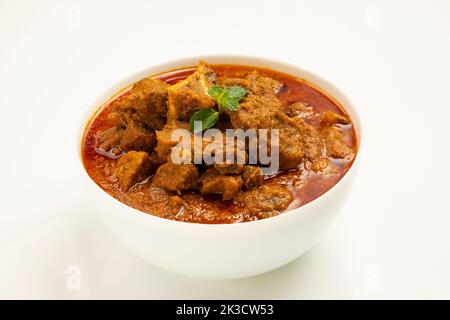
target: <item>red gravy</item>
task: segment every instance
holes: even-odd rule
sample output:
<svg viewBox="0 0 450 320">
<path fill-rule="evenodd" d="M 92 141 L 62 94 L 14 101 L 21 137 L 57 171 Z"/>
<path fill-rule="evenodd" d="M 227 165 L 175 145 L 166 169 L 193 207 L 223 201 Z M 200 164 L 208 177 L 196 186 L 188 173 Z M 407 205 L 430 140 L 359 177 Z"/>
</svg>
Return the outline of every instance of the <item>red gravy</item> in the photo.
<svg viewBox="0 0 450 320">
<path fill-rule="evenodd" d="M 245 208 L 232 201 L 222 201 L 219 195 L 202 195 L 197 191 L 183 192 L 181 196 L 187 204 L 186 212 L 171 214 L 166 209 L 171 193 L 151 185 L 151 177 L 128 192 L 121 191 L 114 173 L 115 159 L 103 155 L 97 152 L 98 142 L 95 134 L 108 128 L 106 118 L 111 110 L 110 103 L 126 92 L 130 88 L 126 88 L 103 104 L 90 121 L 86 129 L 82 145 L 82 157 L 85 168 L 90 177 L 106 192 L 118 200 L 132 207 L 147 213 L 166 218 L 181 221 L 199 223 L 233 223 L 257 220 L 257 218 L 245 212 Z M 278 94 L 279 99 L 285 107 L 295 102 L 301 102 L 309 104 L 317 114 L 327 111 L 332 111 L 342 115 L 347 115 L 345 109 L 332 98 L 313 85 L 301 79 L 269 69 L 235 65 L 211 65 L 218 77 L 244 77 L 249 73 L 256 70 L 261 74 L 277 80 L 283 85 Z M 346 173 L 354 161 L 330 159 L 334 169 L 316 173 L 309 169 L 309 163 L 302 163 L 297 169 L 281 172 L 274 176 L 266 177 L 265 183 L 285 185 L 295 197 L 285 212 L 302 206 L 314 200 L 332 188 Z M 173 85 L 196 71 L 191 67 L 167 72 L 152 76 Z M 357 138 L 352 123 L 339 126 L 344 135 L 347 145 L 351 147 L 356 155 L 357 149 Z M 319 126 L 314 120 L 309 120 L 312 125 Z"/>
</svg>

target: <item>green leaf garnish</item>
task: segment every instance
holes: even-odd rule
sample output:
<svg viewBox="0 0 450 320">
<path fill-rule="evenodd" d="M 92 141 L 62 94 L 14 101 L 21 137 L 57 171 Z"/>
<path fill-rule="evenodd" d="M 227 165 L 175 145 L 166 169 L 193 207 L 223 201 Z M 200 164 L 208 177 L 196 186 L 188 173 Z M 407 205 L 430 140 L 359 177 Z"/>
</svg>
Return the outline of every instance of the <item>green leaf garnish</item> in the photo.
<svg viewBox="0 0 450 320">
<path fill-rule="evenodd" d="M 219 111 L 222 112 L 226 110 L 233 111 L 238 110 L 240 100 L 244 98 L 247 93 L 246 89 L 239 86 L 235 86 L 227 87 L 223 88 L 216 84 L 210 88 L 209 88 L 207 92 L 210 97 L 217 101 Z"/>
<path fill-rule="evenodd" d="M 226 110 L 233 111 L 237 111 L 239 107 L 239 102 L 244 98 L 247 93 L 246 89 L 239 86 L 235 86 L 227 87 L 223 88 L 218 85 L 213 85 L 207 92 L 209 96 L 213 98 L 217 102 L 219 111 L 216 111 L 212 109 L 202 109 L 194 113 L 191 117 L 189 121 L 190 129 L 192 132 L 197 133 L 210 128 L 214 126 L 214 125 L 218 120 L 220 113 Z M 197 121 L 201 122 L 201 126 L 196 127 L 194 123 Z"/>
<path fill-rule="evenodd" d="M 223 90 L 218 84 L 214 85 L 207 90 L 207 94 L 215 100 L 217 101 L 219 100 L 221 95 L 223 94 Z"/>
<path fill-rule="evenodd" d="M 219 117 L 219 112 L 216 111 L 212 109 L 201 109 L 193 114 L 190 119 L 189 123 L 190 127 L 190 130 L 195 133 L 197 133 L 210 128 L 214 126 L 214 125 L 217 121 Z M 195 125 L 196 120 L 197 121 L 201 122 L 201 126 L 195 126 Z"/>
</svg>

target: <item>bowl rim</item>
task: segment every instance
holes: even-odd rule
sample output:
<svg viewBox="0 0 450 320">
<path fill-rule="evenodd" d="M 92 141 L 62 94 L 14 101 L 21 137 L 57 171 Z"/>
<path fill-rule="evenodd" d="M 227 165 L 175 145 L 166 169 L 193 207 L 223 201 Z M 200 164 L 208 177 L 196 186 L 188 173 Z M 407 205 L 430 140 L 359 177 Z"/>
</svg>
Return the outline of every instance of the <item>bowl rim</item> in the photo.
<svg viewBox="0 0 450 320">
<path fill-rule="evenodd" d="M 120 80 L 110 85 L 94 98 L 90 102 L 79 120 L 78 132 L 75 137 L 76 155 L 84 177 L 88 179 L 100 193 L 110 199 L 117 205 L 122 207 L 131 214 L 137 214 L 143 219 L 152 220 L 160 225 L 177 227 L 184 226 L 191 229 L 219 229 L 227 228 L 227 230 L 239 228 L 248 228 L 276 223 L 290 218 L 294 215 L 299 215 L 311 207 L 325 201 L 347 180 L 353 175 L 360 162 L 363 139 L 361 118 L 353 103 L 341 89 L 321 76 L 302 67 L 267 57 L 249 55 L 227 54 L 220 55 L 216 54 L 193 56 L 156 63 L 127 75 Z M 89 175 L 84 166 L 81 152 L 86 130 L 92 120 L 99 111 L 104 103 L 113 97 L 119 92 L 146 76 L 151 76 L 163 72 L 182 68 L 195 66 L 199 60 L 205 60 L 212 64 L 226 64 L 262 67 L 285 73 L 307 81 L 318 88 L 325 94 L 339 103 L 350 116 L 356 133 L 357 143 L 357 151 L 353 162 L 349 169 L 341 179 L 326 192 L 310 202 L 297 208 L 282 213 L 274 217 L 253 221 L 234 223 L 212 224 L 193 222 L 187 222 L 168 219 L 147 213 L 127 205 L 113 197 L 101 188 Z M 156 69 L 164 70 L 157 72 L 150 71 Z"/>
</svg>

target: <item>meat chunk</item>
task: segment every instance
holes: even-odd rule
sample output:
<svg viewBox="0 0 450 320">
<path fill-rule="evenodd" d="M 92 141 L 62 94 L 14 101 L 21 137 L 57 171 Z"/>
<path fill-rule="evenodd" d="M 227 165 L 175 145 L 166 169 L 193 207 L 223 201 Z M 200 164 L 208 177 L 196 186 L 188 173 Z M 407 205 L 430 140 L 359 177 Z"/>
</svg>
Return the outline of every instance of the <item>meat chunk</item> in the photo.
<svg viewBox="0 0 450 320">
<path fill-rule="evenodd" d="M 148 77 L 138 82 L 132 87 L 131 91 L 135 99 L 139 100 L 134 102 L 138 104 L 135 107 L 137 111 L 148 112 L 154 112 L 160 114 L 165 114 L 167 111 L 167 90 L 169 86 L 167 83 L 158 79 Z"/>
<path fill-rule="evenodd" d="M 281 105 L 275 96 L 257 96 L 253 95 L 242 103 L 239 109 L 231 115 L 231 120 L 234 127 L 246 130 L 253 128 L 258 129 L 279 129 L 279 161 L 281 169 L 291 169 L 297 167 L 302 160 L 303 156 L 303 141 L 298 124 L 281 111 L 280 112 Z"/>
<path fill-rule="evenodd" d="M 273 92 L 280 84 L 271 78 L 259 77 L 257 73 L 252 73 L 249 77 L 251 91 L 240 105 L 240 108 L 235 112 L 230 113 L 231 124 L 237 129 L 247 130 L 252 128 L 257 129 L 279 129 L 279 161 L 281 169 L 292 169 L 298 166 L 303 158 L 303 139 L 301 133 L 301 129 L 294 119 L 292 119 L 285 114 L 281 103 Z"/>
<path fill-rule="evenodd" d="M 227 175 L 234 174 L 240 174 L 242 173 L 246 163 L 248 163 L 248 155 L 245 149 L 245 145 L 238 145 L 235 142 L 234 145 L 230 145 L 230 148 L 232 148 L 232 158 L 230 159 L 232 163 L 226 163 L 227 157 L 227 143 L 224 135 L 223 142 L 224 142 L 223 147 L 219 150 L 215 150 L 222 153 L 222 158 L 218 157 L 215 159 L 219 159 L 220 163 L 214 163 L 214 167 L 219 173 Z M 202 147 L 204 148 L 211 142 L 204 139 L 203 142 L 204 146 Z"/>
<path fill-rule="evenodd" d="M 176 129 L 182 129 L 186 130 L 190 138 L 191 156 L 191 161 L 198 164 L 202 163 L 202 156 L 208 147 L 208 152 L 212 157 L 220 159 L 221 164 L 217 164 L 217 168 L 224 173 L 240 173 L 239 170 L 241 170 L 243 164 L 247 161 L 248 157 L 244 148 L 238 148 L 235 144 L 234 151 L 235 159 L 239 159 L 241 163 L 225 164 L 226 156 L 226 139 L 224 135 L 223 140 L 223 147 L 217 147 L 209 144 L 214 143 L 214 138 L 207 138 L 205 137 L 201 138 L 201 143 L 197 144 L 194 140 L 194 135 L 189 130 L 189 123 L 174 120 L 168 122 L 161 131 L 156 131 L 157 139 L 157 145 L 155 150 L 161 163 L 165 162 L 171 154 L 172 148 L 180 142 L 177 140 L 172 140 L 172 135 Z M 189 152 L 188 150 L 184 150 L 184 152 Z"/>
<path fill-rule="evenodd" d="M 303 119 L 310 119 L 314 117 L 315 113 L 313 107 L 306 103 L 300 102 L 295 102 L 285 108 L 286 113 L 291 117 L 299 117 Z"/>
<path fill-rule="evenodd" d="M 314 161 L 311 165 L 311 170 L 312 170 L 316 172 L 323 171 L 329 166 L 330 162 L 329 160 L 325 158 L 321 158 L 321 159 Z"/>
<path fill-rule="evenodd" d="M 107 129 L 97 134 L 96 138 L 98 139 L 100 148 L 105 151 L 109 151 L 119 145 L 123 135 L 123 128 L 113 127 L 108 129 Z"/>
<path fill-rule="evenodd" d="M 126 128 L 127 124 L 126 113 L 125 113 L 121 111 L 113 110 L 108 114 L 107 119 L 107 123 L 108 123 L 112 126 L 123 129 Z"/>
<path fill-rule="evenodd" d="M 246 98 L 241 102 L 238 110 L 234 112 L 230 112 L 230 116 L 232 127 L 236 129 L 239 128 L 245 130 L 251 128 L 262 128 L 266 129 L 270 128 L 272 118 L 280 110 L 282 106 L 275 95 L 261 96 L 252 94 L 248 94 Z"/>
<path fill-rule="evenodd" d="M 242 175 L 243 183 L 246 189 L 249 189 L 262 185 L 264 181 L 264 176 L 263 178 L 262 172 L 260 168 L 256 166 L 252 166 L 246 165 L 243 169 Z"/>
<path fill-rule="evenodd" d="M 301 133 L 301 129 L 298 124 L 282 112 L 277 112 L 272 121 L 272 128 L 279 129 L 279 162 L 280 168 L 284 170 L 296 168 L 301 162 L 304 156 L 304 138 Z"/>
<path fill-rule="evenodd" d="M 303 143 L 299 128 L 295 121 L 281 111 L 281 104 L 278 100 L 275 95 L 266 95 L 262 96 L 254 95 L 250 95 L 240 106 L 238 110 L 230 115 L 232 124 L 234 128 L 240 128 L 244 130 L 253 128 L 258 129 L 279 129 L 279 160 L 281 169 L 291 169 L 297 167 L 303 158 Z"/>
<path fill-rule="evenodd" d="M 342 159 L 353 156 L 353 150 L 345 143 L 344 136 L 340 130 L 336 127 L 332 126 L 328 126 L 321 130 L 321 135 L 324 137 L 327 153 L 330 157 Z"/>
<path fill-rule="evenodd" d="M 166 162 L 171 153 L 172 147 L 176 145 L 179 141 L 172 141 L 172 135 L 173 131 L 177 129 L 182 129 L 189 130 L 189 124 L 186 122 L 182 122 L 174 120 L 167 123 L 162 130 L 156 131 L 156 135 L 157 143 L 155 150 L 158 156 L 158 160 L 162 163 Z"/>
<path fill-rule="evenodd" d="M 146 124 L 150 129 L 158 130 L 162 128 L 166 122 L 167 110 L 167 103 L 168 97 L 167 90 L 169 86 L 167 83 L 157 79 L 146 78 L 133 85 L 132 92 L 135 102 L 134 108 L 135 106 L 136 113 L 140 121 Z"/>
<path fill-rule="evenodd" d="M 335 112 L 330 111 L 326 111 L 326 112 L 322 114 L 321 119 L 321 123 L 325 125 L 344 124 L 348 124 L 351 122 L 350 121 L 346 115 L 339 114 Z"/>
<path fill-rule="evenodd" d="M 156 143 L 156 137 L 154 133 L 150 131 L 141 123 L 137 121 L 133 120 L 129 120 L 126 128 L 123 133 L 120 144 L 121 150 L 128 151 L 132 150 L 137 151 L 151 151 L 154 147 Z"/>
<path fill-rule="evenodd" d="M 284 170 L 296 168 L 304 158 L 313 161 L 323 158 L 324 145 L 323 141 L 318 131 L 311 125 L 307 124 L 301 116 L 312 116 L 314 113 L 307 105 L 299 103 L 291 105 L 287 110 L 283 110 L 281 103 L 273 93 L 277 87 L 277 83 L 266 79 L 262 80 L 256 74 L 252 74 L 253 87 L 253 91 L 259 94 L 249 94 L 245 100 L 241 103 L 240 107 L 236 112 L 230 113 L 231 122 L 234 128 L 241 128 L 245 130 L 252 128 L 261 129 L 273 128 L 279 130 L 279 154 L 280 168 Z M 284 112 L 299 116 L 295 118 L 290 117 Z"/>
<path fill-rule="evenodd" d="M 127 124 L 127 117 L 130 117 L 133 112 L 134 114 L 133 101 L 133 96 L 130 91 L 124 93 L 119 97 L 114 99 L 111 103 L 111 111 L 107 117 L 108 123 L 113 126 L 125 128 Z"/>
<path fill-rule="evenodd" d="M 255 94 L 260 95 L 264 95 L 268 94 L 271 95 L 276 93 L 282 86 L 280 82 L 276 80 L 269 77 L 265 77 L 260 75 L 257 71 L 253 71 L 255 72 L 250 73 L 246 78 L 248 82 L 247 88 Z"/>
<path fill-rule="evenodd" d="M 150 129 L 159 130 L 163 127 L 166 121 L 168 92 L 167 91 L 169 85 L 161 80 L 149 78 L 145 78 L 134 85 L 130 90 L 130 92 L 124 94 L 124 96 L 114 101 L 112 107 L 114 116 L 119 124 L 124 121 L 120 114 L 126 113 L 128 116 L 132 115 L 133 119 L 143 123 Z"/>
<path fill-rule="evenodd" d="M 276 184 L 267 185 L 266 184 L 259 187 L 248 190 L 241 193 L 235 198 L 236 203 L 242 205 L 250 214 L 258 216 L 260 218 L 264 218 L 276 215 L 285 210 L 293 199 L 292 195 L 286 187 Z"/>
<path fill-rule="evenodd" d="M 224 86 L 240 86 L 246 88 L 256 95 L 275 94 L 283 85 L 279 82 L 269 77 L 265 77 L 261 75 L 256 71 L 250 73 L 244 78 L 238 78 L 218 77 L 215 83 Z"/>
<path fill-rule="evenodd" d="M 243 171 L 244 167 L 244 164 L 239 164 L 235 163 L 231 164 L 223 163 L 216 163 L 215 162 L 214 167 L 219 173 L 226 175 L 235 174 L 239 174 Z"/>
<path fill-rule="evenodd" d="M 120 187 L 123 191 L 127 191 L 136 184 L 148 178 L 155 168 L 152 164 L 150 157 L 146 152 L 130 151 L 124 155 L 117 160 L 116 167 L 116 175 L 118 179 Z"/>
<path fill-rule="evenodd" d="M 99 135 L 100 143 L 100 147 L 106 151 L 119 146 L 122 150 L 127 151 L 133 150 L 138 151 L 150 151 L 156 145 L 156 138 L 153 129 L 162 129 L 166 121 L 167 105 L 167 90 L 168 84 L 157 79 L 145 78 L 137 83 L 127 92 L 113 101 L 111 105 L 112 109 L 107 118 L 109 124 L 114 126 Z"/>
<path fill-rule="evenodd" d="M 175 164 L 170 161 L 168 161 L 157 169 L 156 173 L 153 179 L 153 183 L 158 187 L 162 188 L 166 190 L 176 192 L 179 194 L 184 190 L 192 189 L 195 186 L 197 178 L 199 177 L 199 172 L 196 166 L 192 164 Z"/>
<path fill-rule="evenodd" d="M 171 196 L 168 201 L 168 210 L 173 214 L 178 214 L 183 209 L 185 205 L 185 201 L 180 197 L 176 195 L 172 196 Z"/>
<path fill-rule="evenodd" d="M 240 86 L 248 89 L 249 83 L 248 79 L 240 78 L 219 77 L 218 77 L 215 82 L 217 84 L 221 86 L 221 87 L 232 86 Z"/>
<path fill-rule="evenodd" d="M 207 90 L 212 86 L 212 79 L 215 77 L 213 72 L 206 63 L 201 61 L 198 66 L 197 71 L 185 79 L 168 88 L 168 101 L 169 105 L 168 110 L 168 118 L 172 120 L 174 119 L 179 120 L 188 121 L 190 117 L 195 111 L 206 108 L 212 108 L 215 104 L 214 100 L 207 94 Z"/>
<path fill-rule="evenodd" d="M 236 194 L 238 194 L 242 187 L 243 183 L 242 178 L 239 176 L 224 175 L 219 173 L 216 169 L 210 168 L 204 172 L 199 180 L 200 190 L 201 194 L 216 194 L 214 193 L 222 194 L 222 200 L 229 200 L 233 199 Z"/>
<path fill-rule="evenodd" d="M 119 126 L 112 127 L 104 131 L 100 132 L 97 136 L 99 143 L 100 150 L 109 151 L 118 147 L 116 150 L 131 151 L 131 150 L 138 151 L 150 151 L 156 146 L 156 137 L 155 133 L 147 129 L 147 128 L 144 124 L 129 117 L 124 117 L 127 118 L 125 127 Z"/>
<path fill-rule="evenodd" d="M 316 128 L 306 123 L 303 119 L 299 118 L 300 119 L 296 119 L 296 124 L 297 122 L 303 141 L 303 152 L 306 159 L 313 161 L 320 159 L 325 155 L 324 146 L 324 142 L 320 134 Z"/>
</svg>

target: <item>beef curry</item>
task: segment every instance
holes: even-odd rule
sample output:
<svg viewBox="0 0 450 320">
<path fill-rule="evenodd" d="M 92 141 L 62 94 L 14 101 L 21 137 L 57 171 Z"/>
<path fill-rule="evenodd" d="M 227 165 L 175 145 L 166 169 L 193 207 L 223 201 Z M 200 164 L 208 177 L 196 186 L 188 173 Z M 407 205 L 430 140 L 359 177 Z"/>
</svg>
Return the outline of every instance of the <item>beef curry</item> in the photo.
<svg viewBox="0 0 450 320">
<path fill-rule="evenodd" d="M 357 151 L 357 139 L 351 119 L 338 102 L 305 80 L 269 69 L 237 65 L 211 65 L 201 61 L 198 66 L 185 68 L 147 77 L 120 92 L 106 102 L 96 113 L 87 126 L 82 145 L 82 157 L 87 173 L 101 188 L 118 200 L 141 211 L 164 218 L 186 222 L 205 223 L 232 223 L 252 221 L 272 217 L 310 202 L 329 190 L 342 178 L 351 166 Z M 203 119 L 205 127 L 213 127 L 222 131 L 229 129 L 278 129 L 279 170 L 271 174 L 264 174 L 260 163 L 213 163 L 176 163 L 171 160 L 171 154 L 177 142 L 172 139 L 173 130 L 182 128 L 194 134 L 191 121 L 195 118 Z M 223 102 L 228 93 L 229 100 Z"/>
</svg>

